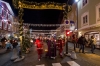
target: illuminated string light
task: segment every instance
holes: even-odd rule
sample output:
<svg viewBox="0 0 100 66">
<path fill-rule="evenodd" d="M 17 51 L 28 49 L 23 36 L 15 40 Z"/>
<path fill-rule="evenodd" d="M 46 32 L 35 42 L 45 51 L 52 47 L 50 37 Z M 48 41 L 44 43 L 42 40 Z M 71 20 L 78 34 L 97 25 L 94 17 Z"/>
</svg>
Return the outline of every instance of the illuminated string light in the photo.
<svg viewBox="0 0 100 66">
<path fill-rule="evenodd" d="M 24 26 L 28 26 L 41 27 L 50 27 L 63 26 L 68 26 L 70 24 L 35 24 L 23 23 Z M 19 25 L 20 23 L 15 22 L 11 23 L 14 24 Z"/>
</svg>

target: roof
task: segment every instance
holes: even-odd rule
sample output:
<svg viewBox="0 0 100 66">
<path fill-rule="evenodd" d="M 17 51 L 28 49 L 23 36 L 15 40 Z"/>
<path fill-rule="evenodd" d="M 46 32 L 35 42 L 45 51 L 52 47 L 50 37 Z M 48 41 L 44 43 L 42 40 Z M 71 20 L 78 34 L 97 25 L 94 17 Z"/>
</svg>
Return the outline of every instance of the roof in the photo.
<svg viewBox="0 0 100 66">
<path fill-rule="evenodd" d="M 13 16 L 14 16 L 14 13 L 11 8 L 10 4 L 4 1 L 1 1 L 1 6 L 2 4 L 5 8 L 4 7 L 5 11 L 7 9 L 9 13 Z"/>
</svg>

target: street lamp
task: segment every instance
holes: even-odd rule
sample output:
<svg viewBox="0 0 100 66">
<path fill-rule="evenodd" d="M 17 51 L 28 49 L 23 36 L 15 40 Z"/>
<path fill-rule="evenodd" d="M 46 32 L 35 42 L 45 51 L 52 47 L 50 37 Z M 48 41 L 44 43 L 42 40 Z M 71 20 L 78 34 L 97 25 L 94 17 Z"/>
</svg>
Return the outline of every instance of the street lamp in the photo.
<svg viewBox="0 0 100 66">
<path fill-rule="evenodd" d="M 77 2 L 80 0 L 75 0 Z"/>
<path fill-rule="evenodd" d="M 77 31 L 78 29 L 78 2 L 81 0 L 75 0 L 76 4 L 76 7 L 77 11 L 76 9 L 77 14 L 76 12 L 77 16 L 76 19 L 77 17 Z M 77 33 L 77 38 L 78 36 L 78 31 Z"/>
<path fill-rule="evenodd" d="M 81 0 L 75 0 L 77 7 L 77 39 L 78 37 L 78 2 Z M 77 44 L 76 47 L 79 47 Z"/>
</svg>

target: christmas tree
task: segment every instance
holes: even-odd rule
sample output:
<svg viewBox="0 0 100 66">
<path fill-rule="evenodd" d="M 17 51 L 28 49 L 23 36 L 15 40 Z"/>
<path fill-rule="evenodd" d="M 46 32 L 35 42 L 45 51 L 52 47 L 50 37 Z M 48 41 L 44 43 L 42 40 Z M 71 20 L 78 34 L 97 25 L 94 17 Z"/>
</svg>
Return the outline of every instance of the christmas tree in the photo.
<svg viewBox="0 0 100 66">
<path fill-rule="evenodd" d="M 30 43 L 30 32 L 28 31 L 23 38 L 23 44 L 22 48 L 25 53 L 29 53 L 31 44 Z"/>
</svg>

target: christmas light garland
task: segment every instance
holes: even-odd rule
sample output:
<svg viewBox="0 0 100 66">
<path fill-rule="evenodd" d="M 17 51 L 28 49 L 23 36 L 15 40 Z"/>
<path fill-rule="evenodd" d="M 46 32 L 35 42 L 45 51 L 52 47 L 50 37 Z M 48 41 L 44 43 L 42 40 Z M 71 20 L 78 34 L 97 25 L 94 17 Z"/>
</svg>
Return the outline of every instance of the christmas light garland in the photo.
<svg viewBox="0 0 100 66">
<path fill-rule="evenodd" d="M 53 32 L 61 31 L 59 30 L 31 30 L 34 31 L 39 32 L 37 31 L 42 32 L 51 32 L 49 31 Z"/>
<path fill-rule="evenodd" d="M 57 27 L 62 26 L 69 26 L 71 24 L 35 24 L 23 23 L 23 26 L 27 26 L 40 27 L 56 27 L 59 26 Z M 15 22 L 11 23 L 14 24 L 19 25 L 20 23 Z"/>
<path fill-rule="evenodd" d="M 50 2 L 39 2 L 41 3 L 36 2 L 32 2 L 23 0 L 13 0 L 13 3 L 14 7 L 18 9 L 19 7 L 23 8 L 34 9 L 53 9 L 64 10 L 64 6 L 66 6 L 66 3 L 62 3 Z"/>
</svg>

